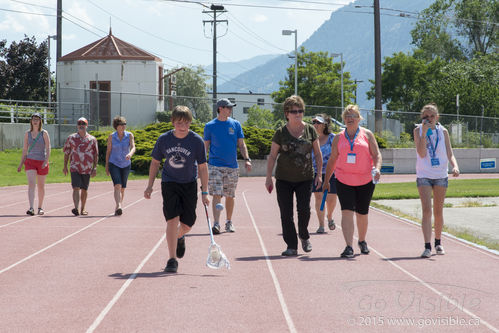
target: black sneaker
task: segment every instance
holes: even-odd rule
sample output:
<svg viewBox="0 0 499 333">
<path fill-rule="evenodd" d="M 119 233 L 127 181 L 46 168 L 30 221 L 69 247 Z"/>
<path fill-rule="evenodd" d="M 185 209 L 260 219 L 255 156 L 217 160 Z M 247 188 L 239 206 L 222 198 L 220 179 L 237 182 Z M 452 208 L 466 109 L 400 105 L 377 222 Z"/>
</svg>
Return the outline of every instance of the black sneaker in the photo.
<svg viewBox="0 0 499 333">
<path fill-rule="evenodd" d="M 341 257 L 346 258 L 352 258 L 354 255 L 353 248 L 349 246 L 346 246 L 346 247 L 342 254 L 341 252 Z"/>
<path fill-rule="evenodd" d="M 283 253 L 282 251 L 282 256 L 297 256 L 297 250 L 295 249 L 287 248 Z"/>
<path fill-rule="evenodd" d="M 176 273 L 177 272 L 178 264 L 177 260 L 174 258 L 170 258 L 167 263 L 166 268 L 165 266 L 164 272 Z"/>
<path fill-rule="evenodd" d="M 176 255 L 178 258 L 182 258 L 184 256 L 186 247 L 185 246 L 185 236 L 180 237 L 182 238 L 178 238 L 177 242 Z"/>
<path fill-rule="evenodd" d="M 362 254 L 366 254 L 366 255 L 370 253 L 370 251 L 367 245 L 366 241 L 359 241 L 358 244 L 360 248 Z"/>
</svg>

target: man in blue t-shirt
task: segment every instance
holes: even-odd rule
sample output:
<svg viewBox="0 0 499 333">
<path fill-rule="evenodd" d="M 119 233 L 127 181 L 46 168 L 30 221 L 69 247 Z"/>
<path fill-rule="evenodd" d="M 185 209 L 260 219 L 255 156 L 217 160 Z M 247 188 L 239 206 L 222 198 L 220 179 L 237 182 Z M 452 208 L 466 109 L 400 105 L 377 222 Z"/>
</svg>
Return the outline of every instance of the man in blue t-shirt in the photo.
<svg viewBox="0 0 499 333">
<path fill-rule="evenodd" d="M 234 205 L 235 192 L 237 185 L 239 174 L 239 170 L 237 160 L 237 147 L 239 147 L 241 154 L 244 158 L 247 171 L 251 172 L 251 162 L 244 139 L 244 135 L 240 122 L 230 117 L 233 107 L 237 105 L 232 103 L 227 99 L 220 99 L 217 103 L 217 110 L 218 116 L 214 119 L 206 124 L 204 130 L 204 138 L 206 149 L 209 153 L 208 169 L 209 171 L 209 183 L 208 181 L 209 194 L 213 196 L 212 204 L 214 219 L 214 224 L 212 228 L 214 234 L 219 234 L 221 229 L 219 224 L 220 214 L 220 210 L 216 209 L 217 205 L 221 202 L 221 198 L 225 196 L 226 219 L 225 229 L 228 233 L 235 231 L 232 221 L 232 216 Z"/>
<path fill-rule="evenodd" d="M 198 174 L 201 181 L 202 201 L 205 206 L 209 204 L 207 188 L 208 184 L 208 170 L 206 162 L 206 153 L 202 138 L 189 129 L 192 119 L 192 112 L 185 106 L 176 106 L 172 113 L 172 122 L 174 129 L 163 134 L 159 137 L 151 154 L 152 158 L 149 171 L 149 182 L 144 194 L 145 199 L 150 199 L 153 189 L 153 185 L 162 160 L 165 160 L 162 173 L 162 181 L 161 185 L 163 201 L 163 213 L 167 223 L 166 236 L 169 253 L 169 259 L 165 268 L 165 272 L 176 273 L 178 265 L 177 258 L 183 258 L 185 251 L 185 236 L 191 229 L 196 220 L 197 192 L 197 180 Z"/>
</svg>

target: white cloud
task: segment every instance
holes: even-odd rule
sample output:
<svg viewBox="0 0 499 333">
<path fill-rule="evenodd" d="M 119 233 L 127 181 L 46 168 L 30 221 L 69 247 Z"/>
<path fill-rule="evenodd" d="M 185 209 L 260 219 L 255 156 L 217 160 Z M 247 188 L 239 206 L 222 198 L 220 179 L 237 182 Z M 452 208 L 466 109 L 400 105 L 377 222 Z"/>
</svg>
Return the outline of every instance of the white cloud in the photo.
<svg viewBox="0 0 499 333">
<path fill-rule="evenodd" d="M 17 32 L 21 32 L 25 29 L 24 25 L 20 24 L 19 21 L 10 15 L 7 15 L 6 19 L 1 22 L 0 23 L 0 31 L 6 31 L 10 32 L 13 31 Z"/>
</svg>

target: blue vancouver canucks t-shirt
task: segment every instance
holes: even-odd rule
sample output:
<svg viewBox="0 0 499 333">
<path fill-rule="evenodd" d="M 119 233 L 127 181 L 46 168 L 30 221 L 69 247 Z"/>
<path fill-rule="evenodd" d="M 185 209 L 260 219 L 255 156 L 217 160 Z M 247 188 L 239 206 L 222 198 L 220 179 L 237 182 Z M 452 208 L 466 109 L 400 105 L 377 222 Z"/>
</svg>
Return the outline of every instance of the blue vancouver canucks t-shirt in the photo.
<svg viewBox="0 0 499 333">
<path fill-rule="evenodd" d="M 153 158 L 160 161 L 165 160 L 162 172 L 162 182 L 190 183 L 197 179 L 197 165 L 206 163 L 206 155 L 204 141 L 198 134 L 190 131 L 186 137 L 181 139 L 175 137 L 172 129 L 159 137 L 151 154 Z"/>
</svg>

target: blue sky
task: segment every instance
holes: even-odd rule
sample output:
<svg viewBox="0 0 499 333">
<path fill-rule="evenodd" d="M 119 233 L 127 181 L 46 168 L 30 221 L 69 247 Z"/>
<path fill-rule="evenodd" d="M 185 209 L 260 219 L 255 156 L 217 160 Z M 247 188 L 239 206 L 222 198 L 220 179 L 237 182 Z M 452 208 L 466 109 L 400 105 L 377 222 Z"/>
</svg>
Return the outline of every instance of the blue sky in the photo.
<svg viewBox="0 0 499 333">
<path fill-rule="evenodd" d="M 201 4 L 209 6 L 211 3 L 176 2 L 167 0 L 63 0 L 63 44 L 62 54 L 64 55 L 103 37 L 108 34 L 110 25 L 115 36 L 162 58 L 166 69 L 187 65 L 207 65 L 212 63 L 212 51 L 211 26 L 207 24 L 203 26 L 203 20 L 212 20 L 208 14 L 203 14 L 203 10 L 209 10 Z M 294 50 L 294 36 L 284 36 L 280 33 L 283 29 L 298 30 L 298 45 L 304 41 L 326 20 L 330 17 L 331 12 L 353 1 L 349 0 L 318 0 L 314 1 L 266 0 L 223 0 L 215 4 L 223 4 L 227 12 L 217 19 L 228 20 L 228 24 L 218 24 L 218 45 L 218 62 L 237 61 L 264 54 L 281 54 Z M 56 33 L 56 0 L 0 0 L 0 39 L 6 39 L 8 43 L 22 39 L 24 35 L 35 36 L 38 42 Z M 55 41 L 51 40 L 52 58 L 55 59 Z"/>
</svg>

